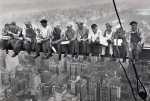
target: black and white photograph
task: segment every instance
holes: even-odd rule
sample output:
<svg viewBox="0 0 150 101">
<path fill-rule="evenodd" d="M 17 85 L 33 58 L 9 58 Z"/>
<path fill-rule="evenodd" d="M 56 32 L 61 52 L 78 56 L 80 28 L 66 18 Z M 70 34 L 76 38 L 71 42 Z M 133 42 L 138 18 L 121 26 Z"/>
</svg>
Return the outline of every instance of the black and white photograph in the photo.
<svg viewBox="0 0 150 101">
<path fill-rule="evenodd" d="M 0 0 L 0 101 L 150 101 L 150 0 L 6 0 Z"/>
</svg>

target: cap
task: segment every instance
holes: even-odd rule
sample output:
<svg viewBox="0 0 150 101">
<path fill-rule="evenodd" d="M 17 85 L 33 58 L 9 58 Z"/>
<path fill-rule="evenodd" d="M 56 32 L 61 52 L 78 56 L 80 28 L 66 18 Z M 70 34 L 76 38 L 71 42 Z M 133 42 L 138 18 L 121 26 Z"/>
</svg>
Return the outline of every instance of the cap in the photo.
<svg viewBox="0 0 150 101">
<path fill-rule="evenodd" d="M 77 21 L 76 24 L 84 24 L 83 21 Z"/>
<path fill-rule="evenodd" d="M 67 22 L 66 27 L 72 27 L 73 26 L 72 22 Z"/>
<path fill-rule="evenodd" d="M 97 24 L 92 24 L 91 27 L 92 29 L 96 29 L 94 28 L 98 27 Z"/>
<path fill-rule="evenodd" d="M 115 28 L 117 29 L 121 28 L 120 24 L 118 24 L 118 26 L 117 24 Z M 123 25 L 122 26 L 123 28 Z"/>
<path fill-rule="evenodd" d="M 130 25 L 134 24 L 138 24 L 137 23 L 136 21 L 132 21 L 131 20 Z"/>
<path fill-rule="evenodd" d="M 60 27 L 60 23 L 59 22 L 55 22 L 53 26 L 55 28 L 59 28 Z"/>
<path fill-rule="evenodd" d="M 5 26 L 9 26 L 8 22 L 7 24 L 6 22 Z"/>
<path fill-rule="evenodd" d="M 26 21 L 25 19 L 24 24 L 30 24 L 31 26 L 31 22 L 27 20 Z"/>
<path fill-rule="evenodd" d="M 106 23 L 105 25 L 111 27 L 113 27 L 110 23 Z"/>
<path fill-rule="evenodd" d="M 16 22 L 11 22 L 10 25 L 16 25 Z"/>
<path fill-rule="evenodd" d="M 42 23 L 47 23 L 47 20 L 45 19 L 43 19 L 39 22 Z"/>
</svg>

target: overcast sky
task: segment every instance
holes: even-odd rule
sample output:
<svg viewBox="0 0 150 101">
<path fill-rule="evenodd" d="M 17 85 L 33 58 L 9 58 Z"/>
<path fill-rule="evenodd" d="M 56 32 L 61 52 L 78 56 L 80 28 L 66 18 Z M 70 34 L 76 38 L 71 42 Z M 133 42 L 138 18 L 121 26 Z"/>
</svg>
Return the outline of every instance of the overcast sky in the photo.
<svg viewBox="0 0 150 101">
<path fill-rule="evenodd" d="M 93 3 L 99 3 L 108 2 L 112 3 L 112 0 L 0 0 L 0 21 L 3 18 L 10 16 L 12 13 L 15 14 L 24 13 L 33 12 L 37 12 L 41 10 L 51 9 L 56 8 L 73 7 L 85 5 Z M 143 7 L 150 7 L 150 0 L 115 0 L 116 2 L 121 1 L 119 2 L 126 1 L 127 4 L 133 4 L 135 6 L 141 4 L 145 6 Z"/>
<path fill-rule="evenodd" d="M 70 7 L 75 6 L 84 5 L 96 2 L 102 3 L 103 2 L 112 2 L 112 0 L 0 0 L 0 13 L 3 14 L 7 14 L 13 12 L 23 12 L 32 11 L 30 10 L 34 11 L 39 10 L 50 9 L 55 8 Z M 143 3 L 148 4 L 150 4 L 150 0 L 115 0 L 118 1 L 130 1 L 127 3 L 133 3 L 134 5 Z"/>
</svg>

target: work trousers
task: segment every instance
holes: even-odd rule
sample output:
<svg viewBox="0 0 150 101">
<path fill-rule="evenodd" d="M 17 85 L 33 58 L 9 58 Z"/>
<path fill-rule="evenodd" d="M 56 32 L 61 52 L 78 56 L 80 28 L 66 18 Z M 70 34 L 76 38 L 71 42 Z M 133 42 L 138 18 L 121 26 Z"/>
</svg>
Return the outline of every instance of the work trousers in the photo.
<svg viewBox="0 0 150 101">
<path fill-rule="evenodd" d="M 3 49 L 8 50 L 9 41 L 7 40 L 3 40 L 2 38 L 1 42 L 2 46 Z"/>
<path fill-rule="evenodd" d="M 25 49 L 27 52 L 31 52 L 31 50 L 35 50 L 36 40 L 36 38 L 34 37 L 29 39 L 31 39 L 31 42 L 25 39 L 24 41 L 24 45 L 23 43 Z"/>
<path fill-rule="evenodd" d="M 102 46 L 99 42 L 93 42 L 93 41 L 89 43 L 90 45 L 89 50 L 91 51 L 88 53 L 94 53 L 94 48 L 95 50 L 94 46 L 96 46 L 97 51 L 98 49 L 98 54 L 101 54 Z"/>
<path fill-rule="evenodd" d="M 56 45 L 57 49 L 58 56 L 59 55 L 61 55 L 62 49 L 61 41 L 58 42 L 54 41 L 53 40 L 52 45 Z"/>
<path fill-rule="evenodd" d="M 133 59 L 138 60 L 139 58 L 140 52 L 141 54 L 142 48 L 143 46 L 140 44 L 132 43 L 131 42 L 130 47 L 132 53 Z"/>
<path fill-rule="evenodd" d="M 109 49 L 109 53 L 112 57 L 113 53 L 113 44 L 110 44 L 108 45 Z M 102 50 L 101 55 L 105 55 L 106 51 L 106 48 L 107 46 L 102 45 Z"/>
<path fill-rule="evenodd" d="M 68 45 L 64 45 L 65 53 L 68 53 L 69 47 L 71 47 L 71 53 L 74 54 L 78 54 L 79 52 L 79 44 L 78 40 L 74 40 L 72 41 L 71 39 Z"/>
<path fill-rule="evenodd" d="M 42 45 L 42 49 L 44 54 L 47 53 L 51 53 L 51 49 L 50 40 L 48 40 L 40 43 L 36 43 L 35 51 L 38 53 L 41 51 L 41 47 Z"/>
<path fill-rule="evenodd" d="M 123 43 L 121 47 L 123 48 L 121 50 L 119 55 L 119 52 L 118 54 L 117 48 L 114 44 L 113 49 L 113 56 L 115 57 L 119 57 L 120 54 L 121 57 L 121 53 L 122 53 L 122 57 L 125 58 L 126 58 L 127 54 L 127 49 L 126 51 L 125 43 Z"/>
<path fill-rule="evenodd" d="M 23 41 L 19 39 L 15 38 L 11 38 L 9 41 L 13 48 L 13 52 L 18 54 L 21 50 L 22 49 L 22 45 Z"/>
</svg>

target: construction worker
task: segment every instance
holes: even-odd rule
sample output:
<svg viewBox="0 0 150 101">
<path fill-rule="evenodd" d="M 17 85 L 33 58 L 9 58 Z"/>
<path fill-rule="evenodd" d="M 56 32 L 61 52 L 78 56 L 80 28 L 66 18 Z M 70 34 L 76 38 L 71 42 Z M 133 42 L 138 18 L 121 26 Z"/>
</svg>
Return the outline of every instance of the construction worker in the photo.
<svg viewBox="0 0 150 101">
<path fill-rule="evenodd" d="M 106 25 L 106 30 L 104 32 L 103 37 L 107 38 L 108 45 L 109 49 L 110 59 L 111 62 L 113 58 L 113 56 L 112 58 L 113 52 L 113 39 L 114 31 L 112 29 L 112 25 L 109 23 L 104 24 Z M 102 45 L 102 50 L 101 57 L 100 61 L 104 61 L 105 58 L 106 46 Z"/>
<path fill-rule="evenodd" d="M 9 50 L 8 52 L 8 44 L 9 46 L 8 40 L 10 39 L 4 39 L 2 38 L 1 42 L 2 44 L 2 50 L 6 50 L 6 54 L 8 54 Z M 2 37 L 4 36 L 8 36 L 9 37 L 10 36 L 8 32 L 9 32 L 10 28 L 10 25 L 9 24 L 5 24 L 5 26 L 2 30 Z"/>
<path fill-rule="evenodd" d="M 139 56 L 142 50 L 144 43 L 145 39 L 144 41 L 145 37 L 144 39 L 144 34 L 141 29 L 138 28 L 138 23 L 136 21 L 132 21 L 130 24 L 131 26 L 131 30 L 129 32 L 129 38 L 128 36 L 130 45 L 130 51 L 132 52 L 133 60 L 134 58 L 136 62 L 137 61 L 139 60 Z"/>
<path fill-rule="evenodd" d="M 81 21 L 78 21 L 76 24 L 78 25 L 77 34 L 77 39 L 79 42 L 79 43 L 83 45 L 83 49 L 84 59 L 88 58 L 86 57 L 89 56 L 89 53 L 91 56 L 91 51 L 90 44 L 88 40 L 89 33 L 89 29 L 82 25 L 85 24 Z M 79 45 L 78 43 L 77 50 L 78 48 L 78 53 L 76 54 L 79 54 Z"/>
<path fill-rule="evenodd" d="M 10 36 L 11 36 L 9 41 L 13 48 L 14 55 L 13 53 L 12 57 L 13 57 L 17 56 L 21 50 L 22 49 L 23 37 L 21 37 L 22 32 L 22 28 L 18 27 L 15 22 L 12 22 L 10 25 L 10 31 L 9 32 Z"/>
<path fill-rule="evenodd" d="M 116 28 L 116 32 L 114 34 L 114 39 L 117 39 L 115 41 L 119 39 L 122 39 L 123 42 L 121 44 L 122 48 L 122 52 L 119 53 L 122 53 L 123 59 L 123 61 L 121 62 L 125 63 L 126 62 L 127 50 L 126 52 L 125 42 L 123 41 L 126 41 L 126 34 L 125 30 L 121 30 L 123 29 L 119 26 L 121 25 L 117 25 Z M 116 45 L 113 45 L 113 61 L 116 61 L 119 55 L 120 55 L 122 54 L 118 54 L 117 48 Z M 118 47 L 118 49 L 119 49 L 119 48 Z"/>
<path fill-rule="evenodd" d="M 102 31 L 99 29 L 98 28 L 97 24 L 92 24 L 91 27 L 92 30 L 90 32 L 88 38 L 89 42 L 91 46 L 91 48 L 92 54 L 93 52 L 93 46 L 92 48 L 93 45 L 97 45 L 97 48 L 99 52 L 98 60 L 101 52 L 100 38 L 101 36 L 102 38 Z"/>
<path fill-rule="evenodd" d="M 30 21 L 25 21 L 24 24 L 25 24 L 25 28 L 23 29 L 24 43 L 24 47 L 26 51 L 30 54 L 30 52 L 35 50 L 36 38 L 36 32 L 35 28 L 34 30 Z"/>
<path fill-rule="evenodd" d="M 47 20 L 45 19 L 44 19 L 40 21 L 41 25 L 41 28 L 39 30 L 39 34 L 37 36 L 37 40 L 38 42 L 39 38 L 41 42 L 39 43 L 37 42 L 35 52 L 36 50 L 36 56 L 33 58 L 36 58 L 41 55 L 39 54 L 40 52 L 40 44 L 42 45 L 42 49 L 44 54 L 42 58 L 43 59 L 47 59 L 52 56 L 51 50 L 52 44 L 52 36 L 53 38 L 52 32 L 52 28 L 47 24 Z"/>
<path fill-rule="evenodd" d="M 69 45 L 65 45 L 65 53 L 64 57 L 66 57 L 70 46 L 71 47 L 71 51 L 72 57 L 73 59 L 75 55 L 75 58 L 78 58 L 79 48 L 78 50 L 79 42 L 77 40 L 77 32 L 71 27 L 73 27 L 73 23 L 72 22 L 68 22 L 66 25 L 67 29 L 65 32 L 65 34 L 63 40 L 65 40 L 69 41 Z"/>
<path fill-rule="evenodd" d="M 62 32 L 60 26 L 60 24 L 59 23 L 55 23 L 54 25 L 53 34 L 52 45 L 55 46 L 56 45 L 58 52 L 58 60 L 61 60 L 61 54 L 62 50 L 61 49 L 62 47 L 61 42 L 63 38 Z"/>
</svg>

